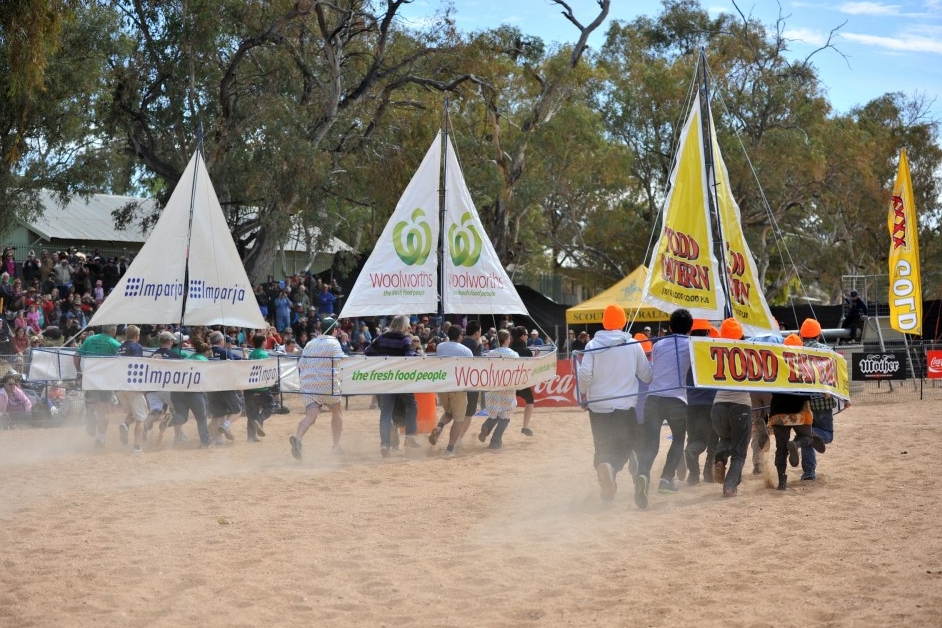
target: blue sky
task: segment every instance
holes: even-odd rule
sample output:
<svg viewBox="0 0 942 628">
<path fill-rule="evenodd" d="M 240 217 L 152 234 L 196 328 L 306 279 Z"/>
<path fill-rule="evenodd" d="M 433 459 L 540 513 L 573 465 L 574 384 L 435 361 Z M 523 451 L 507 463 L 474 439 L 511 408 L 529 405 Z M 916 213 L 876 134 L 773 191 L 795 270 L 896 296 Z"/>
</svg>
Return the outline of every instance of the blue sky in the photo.
<svg viewBox="0 0 942 628">
<path fill-rule="evenodd" d="M 737 4 L 744 13 L 753 15 L 769 27 L 781 13 L 785 20 L 785 37 L 790 40 L 790 56 L 802 59 L 826 42 L 829 32 L 843 24 L 833 41 L 845 57 L 830 50 L 821 51 L 812 59 L 832 105 L 839 114 L 888 92 L 901 92 L 909 96 L 921 95 L 934 102 L 930 110 L 934 117 L 942 119 L 942 0 L 914 0 L 855 2 L 817 2 L 805 0 L 742 0 Z M 464 31 L 480 30 L 502 24 L 513 24 L 525 33 L 537 35 L 548 41 L 575 41 L 577 31 L 549 0 L 453 0 L 458 28 Z M 608 20 L 630 20 L 639 15 L 657 16 L 663 10 L 660 0 L 613 0 Z M 422 20 L 442 4 L 439 0 L 417 0 L 400 12 L 403 17 Z M 596 0 L 567 0 L 581 23 L 588 23 L 597 15 L 598 7 Z M 736 11 L 731 0 L 701 0 L 700 4 L 712 14 Z M 589 41 L 596 48 L 602 44 L 607 21 Z"/>
</svg>

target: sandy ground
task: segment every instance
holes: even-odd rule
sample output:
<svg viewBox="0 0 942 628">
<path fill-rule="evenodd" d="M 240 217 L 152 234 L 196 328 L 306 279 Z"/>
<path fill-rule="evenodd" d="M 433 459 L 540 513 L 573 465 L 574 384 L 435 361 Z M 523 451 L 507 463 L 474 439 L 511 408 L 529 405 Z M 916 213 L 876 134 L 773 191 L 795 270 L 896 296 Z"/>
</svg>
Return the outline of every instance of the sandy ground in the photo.
<svg viewBox="0 0 942 628">
<path fill-rule="evenodd" d="M 793 470 L 787 492 L 768 489 L 762 476 L 746 475 L 738 498 L 724 499 L 717 484 L 685 485 L 677 495 L 654 495 L 646 512 L 634 507 L 628 478 L 619 476 L 621 489 L 611 507 L 600 505 L 587 418 L 580 410 L 536 410 L 532 439 L 519 434 L 519 411 L 499 453 L 487 452 L 476 439 L 477 419 L 459 456 L 445 460 L 441 447 L 406 450 L 384 460 L 379 456 L 377 415 L 364 398 L 354 398 L 345 416 L 344 455 L 330 454 L 329 415 L 323 416 L 305 438 L 305 459 L 300 464 L 290 457 L 288 442 L 300 413 L 272 417 L 263 444 L 247 444 L 241 421 L 235 444 L 207 451 L 195 448 L 195 425 L 187 424 L 190 443 L 129 454 L 112 426 L 107 449 L 95 451 L 82 426 L 0 432 L 0 626 L 168 626 L 472 626 L 479 627 L 560 626 L 942 626 L 942 493 L 939 489 L 942 431 L 935 402 L 855 406 L 837 417 L 837 440 L 819 460 L 819 482 L 802 484 Z M 662 466 L 666 440 L 654 469 Z"/>
</svg>

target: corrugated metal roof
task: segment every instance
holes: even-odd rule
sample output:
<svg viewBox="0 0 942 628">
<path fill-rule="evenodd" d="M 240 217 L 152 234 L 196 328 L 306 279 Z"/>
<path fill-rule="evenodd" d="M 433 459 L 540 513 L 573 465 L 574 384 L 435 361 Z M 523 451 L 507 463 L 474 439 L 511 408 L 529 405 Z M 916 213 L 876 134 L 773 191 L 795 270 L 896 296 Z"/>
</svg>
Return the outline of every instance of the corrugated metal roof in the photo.
<svg viewBox="0 0 942 628">
<path fill-rule="evenodd" d="M 142 203 L 147 210 L 154 208 L 154 200 L 122 196 L 98 194 L 87 197 L 73 196 L 64 206 L 59 204 L 59 197 L 51 191 L 44 190 L 39 193 L 44 209 L 43 215 L 27 225 L 30 229 L 47 239 L 106 241 L 141 243 L 146 240 L 146 234 L 135 224 L 122 231 L 115 227 L 112 212 L 134 202 Z"/>
<path fill-rule="evenodd" d="M 84 241 L 111 241 L 119 243 L 144 243 L 149 233 L 144 233 L 136 223 L 122 230 L 115 227 L 112 212 L 132 203 L 138 203 L 147 211 L 152 211 L 156 201 L 149 199 L 116 195 L 97 194 L 84 198 L 75 195 L 64 205 L 59 205 L 59 196 L 48 190 L 42 190 L 39 195 L 44 208 L 43 216 L 25 225 L 45 239 L 71 240 L 77 243 Z M 354 251 L 349 245 L 335 237 L 331 237 L 318 252 L 333 254 L 340 251 Z M 292 232 L 283 248 L 288 251 L 305 252 L 303 238 Z"/>
</svg>

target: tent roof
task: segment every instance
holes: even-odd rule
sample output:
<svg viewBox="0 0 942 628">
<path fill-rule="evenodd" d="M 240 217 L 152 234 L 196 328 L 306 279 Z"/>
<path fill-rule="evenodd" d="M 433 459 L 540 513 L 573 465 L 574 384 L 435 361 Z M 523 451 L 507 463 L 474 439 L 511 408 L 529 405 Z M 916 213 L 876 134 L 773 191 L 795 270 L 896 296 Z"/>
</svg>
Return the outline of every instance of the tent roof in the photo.
<svg viewBox="0 0 942 628">
<path fill-rule="evenodd" d="M 669 315 L 655 308 L 642 304 L 642 297 L 645 284 L 647 280 L 648 272 L 645 266 L 641 265 L 624 278 L 606 290 L 592 298 L 568 309 L 566 313 L 566 324 L 594 324 L 601 323 L 604 310 L 609 305 L 614 303 L 623 306 L 629 321 L 642 322 L 653 322 L 669 320 Z"/>
</svg>

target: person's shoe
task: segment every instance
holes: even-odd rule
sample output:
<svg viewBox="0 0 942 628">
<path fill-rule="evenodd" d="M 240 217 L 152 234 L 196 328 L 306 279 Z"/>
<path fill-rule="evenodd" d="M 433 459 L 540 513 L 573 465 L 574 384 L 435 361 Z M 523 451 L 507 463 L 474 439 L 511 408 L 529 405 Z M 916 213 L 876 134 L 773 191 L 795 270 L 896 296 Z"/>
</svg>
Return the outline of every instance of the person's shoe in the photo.
<svg viewBox="0 0 942 628">
<path fill-rule="evenodd" d="M 410 448 L 420 448 L 421 446 L 417 441 L 414 436 L 409 435 L 405 437 L 404 442 L 405 440 L 405 447 Z"/>
<path fill-rule="evenodd" d="M 715 461 L 713 468 L 713 475 L 712 475 L 714 483 L 723 483 L 725 479 L 726 473 L 726 463 L 722 461 Z"/>
<path fill-rule="evenodd" d="M 799 447 L 796 441 L 792 440 L 787 443 L 788 457 L 789 464 L 793 467 L 797 467 L 799 463 Z"/>
<path fill-rule="evenodd" d="M 754 464 L 752 474 L 755 475 L 761 475 L 762 473 L 762 469 L 761 464 Z"/>
<path fill-rule="evenodd" d="M 726 498 L 736 497 L 738 493 L 737 487 L 723 487 L 723 496 Z"/>
<path fill-rule="evenodd" d="M 252 443 L 259 443 L 262 441 L 255 436 L 250 436 L 248 437 L 247 438 L 247 442 Z"/>
<path fill-rule="evenodd" d="M 502 445 L 502 443 L 498 442 L 491 442 L 488 447 L 488 449 L 493 450 L 497 450 L 501 449 Z"/>
<path fill-rule="evenodd" d="M 266 435 L 263 429 L 262 423 L 256 419 L 253 419 L 253 422 L 257 436 L 261 437 L 265 437 Z"/>
<path fill-rule="evenodd" d="M 104 448 L 105 446 L 105 441 L 101 439 L 97 438 L 96 438 L 94 443 L 94 447 L 97 448 Z"/>
<path fill-rule="evenodd" d="M 331 453 L 335 455 L 343 455 L 345 452 L 340 444 L 336 444 L 332 446 Z"/>
<path fill-rule="evenodd" d="M 659 483 L 658 492 L 662 494 L 675 494 L 680 491 L 679 487 L 675 484 L 674 479 L 664 479 L 662 478 Z"/>
<path fill-rule="evenodd" d="M 521 433 L 529 437 L 533 437 L 533 431 L 528 427 L 524 427 L 521 429 Z"/>
<path fill-rule="evenodd" d="M 381 456 L 384 458 L 388 458 L 390 455 L 390 446 L 388 445 L 383 445 L 381 448 Z"/>
<path fill-rule="evenodd" d="M 218 428 L 218 432 L 223 435 L 226 439 L 230 441 L 234 441 L 234 436 L 232 433 L 228 422 L 223 422 Z"/>
<path fill-rule="evenodd" d="M 289 438 L 289 440 L 291 447 L 291 453 L 293 457 L 297 460 L 302 460 L 302 448 L 301 441 L 294 435 Z"/>
<path fill-rule="evenodd" d="M 820 438 L 816 436 L 814 436 L 812 441 L 812 445 L 813 449 L 819 453 L 826 453 L 826 445 L 824 441 Z"/>
<path fill-rule="evenodd" d="M 696 475 L 692 473 L 688 473 L 687 482 L 688 486 L 692 486 L 696 485 L 700 483 L 700 479 L 699 475 Z"/>
<path fill-rule="evenodd" d="M 442 431 L 442 425 L 436 425 L 433 429 L 429 435 L 428 440 L 430 445 L 434 446 L 437 442 Z"/>
<path fill-rule="evenodd" d="M 778 482 L 777 490 L 781 491 L 785 491 L 787 487 L 787 476 L 783 474 L 779 475 Z"/>
<path fill-rule="evenodd" d="M 454 457 L 455 455 L 455 451 L 453 447 L 449 446 L 445 449 L 444 453 L 445 457 L 450 458 Z"/>
<path fill-rule="evenodd" d="M 131 452 L 135 454 L 142 453 L 142 447 L 139 445 L 133 445 Z"/>
<path fill-rule="evenodd" d="M 815 482 L 816 480 L 816 476 L 802 476 L 801 479 L 802 482 Z"/>
<path fill-rule="evenodd" d="M 482 426 L 482 427 L 478 435 L 478 440 L 483 443 L 486 442 L 489 432 L 486 427 L 487 426 Z"/>
<path fill-rule="evenodd" d="M 647 476 L 643 475 L 639 475 L 635 478 L 634 485 L 634 501 L 637 507 L 642 509 L 648 507 L 648 486 L 649 480 Z"/>
<path fill-rule="evenodd" d="M 188 441 L 188 438 L 182 432 L 174 436 L 174 444 L 180 444 Z"/>
<path fill-rule="evenodd" d="M 610 463 L 600 463 L 597 468 L 597 475 L 600 487 L 600 499 L 607 502 L 613 501 L 616 491 L 613 468 Z"/>
<path fill-rule="evenodd" d="M 121 422 L 119 425 L 119 436 L 122 444 L 127 445 L 129 442 L 128 437 L 129 429 L 126 423 Z"/>
<path fill-rule="evenodd" d="M 165 429 L 168 427 L 170 427 L 173 421 L 173 414 L 169 412 L 165 414 L 160 423 L 161 430 Z"/>
</svg>

